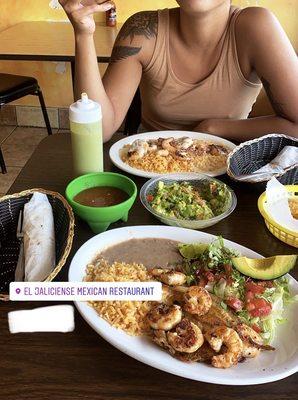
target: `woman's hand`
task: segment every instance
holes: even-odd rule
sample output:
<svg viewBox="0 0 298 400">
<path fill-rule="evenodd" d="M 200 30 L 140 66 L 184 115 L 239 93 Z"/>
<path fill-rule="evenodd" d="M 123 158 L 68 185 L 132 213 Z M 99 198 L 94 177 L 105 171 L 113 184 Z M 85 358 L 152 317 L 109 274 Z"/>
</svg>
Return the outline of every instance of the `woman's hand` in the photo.
<svg viewBox="0 0 298 400">
<path fill-rule="evenodd" d="M 99 12 L 104 12 L 109 10 L 114 6 L 113 2 L 108 2 L 105 0 L 59 0 L 59 2 L 65 11 L 69 19 L 73 26 L 76 35 L 93 35 L 96 26 L 94 21 L 93 14 Z"/>
<path fill-rule="evenodd" d="M 208 133 L 217 135 L 221 135 L 220 129 L 220 125 L 219 121 L 221 120 L 213 119 L 205 119 L 207 120 L 203 120 L 195 126 L 194 131 L 204 133 Z"/>
</svg>

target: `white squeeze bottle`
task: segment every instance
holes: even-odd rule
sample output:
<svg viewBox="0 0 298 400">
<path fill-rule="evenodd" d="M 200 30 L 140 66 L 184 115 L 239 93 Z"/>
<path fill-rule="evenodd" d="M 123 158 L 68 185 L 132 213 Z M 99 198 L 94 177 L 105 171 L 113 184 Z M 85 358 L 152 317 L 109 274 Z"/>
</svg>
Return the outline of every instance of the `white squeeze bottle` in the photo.
<svg viewBox="0 0 298 400">
<path fill-rule="evenodd" d="M 97 103 L 88 98 L 87 93 L 82 93 L 81 99 L 71 105 L 69 111 L 69 115 L 71 135 L 74 174 L 77 176 L 94 172 L 103 172 L 103 151 L 102 128 L 102 113 L 100 104 Z"/>
</svg>

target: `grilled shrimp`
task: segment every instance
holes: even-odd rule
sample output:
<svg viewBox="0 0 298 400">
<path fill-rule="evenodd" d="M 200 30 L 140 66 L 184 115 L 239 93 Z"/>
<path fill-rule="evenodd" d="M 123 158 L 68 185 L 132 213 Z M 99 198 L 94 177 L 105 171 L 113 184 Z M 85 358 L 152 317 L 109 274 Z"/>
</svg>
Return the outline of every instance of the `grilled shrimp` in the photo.
<svg viewBox="0 0 298 400">
<path fill-rule="evenodd" d="M 171 305 L 173 304 L 175 299 L 174 294 L 172 288 L 166 285 L 162 285 L 162 300 L 161 302 L 167 305 Z"/>
<path fill-rule="evenodd" d="M 165 149 L 159 149 L 161 150 L 157 150 L 156 154 L 160 156 L 165 157 L 169 155 L 169 151 Z"/>
<path fill-rule="evenodd" d="M 274 350 L 273 346 L 268 345 L 264 345 L 264 343 L 262 337 L 253 329 L 247 325 L 245 324 L 238 324 L 235 328 L 240 337 L 243 341 L 244 347 L 242 356 L 248 358 L 256 357 L 259 353 L 261 349 L 266 350 Z"/>
<path fill-rule="evenodd" d="M 188 288 L 183 297 L 184 303 L 184 310 L 192 314 L 201 315 L 206 314 L 209 310 L 212 304 L 212 300 L 207 290 L 201 287 L 197 286 L 192 286 Z"/>
<path fill-rule="evenodd" d="M 170 346 L 175 350 L 179 352 L 189 353 L 193 353 L 201 347 L 204 341 L 203 335 L 199 327 L 187 319 L 185 317 L 181 322 L 177 324 L 173 330 L 167 332 L 167 339 Z"/>
<path fill-rule="evenodd" d="M 259 345 L 263 345 L 263 340 L 261 336 L 253 329 L 247 325 L 245 324 L 238 324 L 235 328 L 241 338 L 244 340 L 250 341 L 253 344 Z"/>
<path fill-rule="evenodd" d="M 176 352 L 170 345 L 167 338 L 166 331 L 162 330 L 153 330 L 152 333 L 152 338 L 154 342 L 158 345 L 171 353 L 172 355 L 176 353 Z"/>
<path fill-rule="evenodd" d="M 205 337 L 211 346 L 216 352 L 220 351 L 223 345 L 227 348 L 226 352 L 222 354 L 216 355 L 212 357 L 212 366 L 219 368 L 228 368 L 237 363 L 242 354 L 243 348 L 243 344 L 237 332 L 233 329 L 229 328 L 225 326 L 216 327 L 205 333 Z"/>
<path fill-rule="evenodd" d="M 170 152 L 174 152 L 178 149 L 172 145 L 171 146 L 171 141 L 172 143 L 174 139 L 173 137 L 169 137 L 171 138 L 164 139 L 161 144 L 162 148 Z"/>
<path fill-rule="evenodd" d="M 169 306 L 165 304 L 159 304 L 152 309 L 151 309 L 147 315 L 147 319 L 152 329 L 166 330 L 170 330 L 181 321 L 182 317 L 182 311 L 180 305 L 173 305 Z"/>
<path fill-rule="evenodd" d="M 154 268 L 149 271 L 153 276 L 154 277 L 164 283 L 171 286 L 182 285 L 186 282 L 186 275 L 183 273 L 178 271 L 159 268 Z"/>
<path fill-rule="evenodd" d="M 147 142 L 143 140 L 135 140 L 131 145 L 128 151 L 128 154 L 132 160 L 142 158 L 147 153 L 148 149 L 149 146 Z"/>
<path fill-rule="evenodd" d="M 247 358 L 254 358 L 258 356 L 260 352 L 260 349 L 256 347 L 249 342 L 247 341 L 243 341 L 243 344 L 242 357 Z"/>
</svg>

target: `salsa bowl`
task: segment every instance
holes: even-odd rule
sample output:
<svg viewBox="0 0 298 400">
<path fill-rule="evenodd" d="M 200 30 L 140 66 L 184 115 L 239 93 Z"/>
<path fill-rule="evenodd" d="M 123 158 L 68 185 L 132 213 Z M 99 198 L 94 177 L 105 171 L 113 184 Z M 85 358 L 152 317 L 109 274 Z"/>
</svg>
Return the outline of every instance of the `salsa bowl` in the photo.
<svg viewBox="0 0 298 400">
<path fill-rule="evenodd" d="M 80 217 L 82 220 L 86 221 L 94 233 L 100 233 L 106 230 L 110 224 L 120 220 L 127 221 L 129 212 L 137 196 L 137 188 L 134 182 L 126 176 L 120 174 L 109 172 L 100 172 L 83 175 L 71 181 L 66 188 L 66 196 L 67 200 L 73 209 L 76 215 Z M 102 186 L 108 186 L 120 189 L 127 193 L 128 199 L 116 205 L 97 207 L 82 205 L 75 200 L 75 196 L 83 190 Z"/>
</svg>

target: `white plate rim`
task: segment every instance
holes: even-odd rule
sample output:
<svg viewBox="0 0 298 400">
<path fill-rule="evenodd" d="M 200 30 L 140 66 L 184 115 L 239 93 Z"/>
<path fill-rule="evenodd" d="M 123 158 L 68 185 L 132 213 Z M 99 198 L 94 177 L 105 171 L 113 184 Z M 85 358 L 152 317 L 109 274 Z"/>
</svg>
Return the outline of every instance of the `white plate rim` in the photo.
<svg viewBox="0 0 298 400">
<path fill-rule="evenodd" d="M 196 381 L 215 384 L 239 386 L 260 384 L 272 382 L 285 378 L 297 372 L 298 372 L 298 353 L 296 352 L 292 357 L 295 361 L 294 366 L 284 371 L 267 376 L 256 376 L 256 378 L 242 380 L 233 378 L 229 379 L 222 376 L 218 379 L 211 378 L 207 376 L 196 376 L 192 376 L 188 373 L 183 371 L 183 367 L 184 363 L 175 359 L 168 355 L 172 361 L 181 363 L 181 370 L 177 371 L 177 368 L 171 366 L 170 362 L 166 367 L 158 364 L 146 355 L 140 355 L 138 351 L 135 351 L 133 347 L 127 348 L 123 345 L 111 335 L 111 330 L 125 336 L 130 336 L 122 332 L 111 326 L 96 313 L 87 303 L 81 302 L 74 302 L 79 312 L 86 322 L 102 337 L 108 342 L 120 351 L 141 362 L 154 368 L 182 377 Z M 194 241 L 186 239 L 187 235 L 198 236 L 198 240 L 209 242 L 217 236 L 202 232 L 184 228 L 159 225 L 148 226 L 140 226 L 124 227 L 110 230 L 92 237 L 79 248 L 71 262 L 68 275 L 69 281 L 76 281 L 73 277 L 75 266 L 75 260 L 79 253 L 83 252 L 92 242 L 104 242 L 103 236 L 110 236 L 116 231 L 120 232 L 124 242 L 133 237 L 154 237 L 167 238 L 167 234 L 171 231 L 180 231 L 184 241 L 189 243 Z M 225 244 L 231 248 L 235 248 L 251 257 L 261 258 L 262 256 L 250 249 L 231 241 L 224 239 Z M 295 291 L 298 295 L 298 283 L 292 276 L 288 274 L 291 285 L 295 285 Z M 209 367 L 213 370 L 219 371 L 219 375 L 226 371 Z M 154 230 L 154 234 L 150 236 L 146 231 Z M 195 363 L 192 365 L 205 365 L 202 363 Z M 90 260 L 86 264 L 94 258 L 94 252 Z M 157 350 L 164 351 L 156 346 Z M 100 250 L 105 249 L 104 245 Z M 133 337 L 138 340 L 138 337 Z"/>
<path fill-rule="evenodd" d="M 237 146 L 231 142 L 225 139 L 209 134 L 202 133 L 198 132 L 188 131 L 173 131 L 170 130 L 166 131 L 158 131 L 142 133 L 129 136 L 125 138 L 121 139 L 112 145 L 109 151 L 109 156 L 113 164 L 120 169 L 132 175 L 148 178 L 158 177 L 159 176 L 164 175 L 164 173 L 155 173 L 137 169 L 130 166 L 121 160 L 119 153 L 120 150 L 124 145 L 132 143 L 134 140 L 141 139 L 145 140 L 148 139 L 165 138 L 170 137 L 179 138 L 185 136 L 197 139 L 206 140 L 210 140 L 216 144 L 224 145 L 228 147 L 233 151 Z M 213 171 L 198 172 L 212 177 L 219 176 L 225 174 L 227 170 L 227 166 Z"/>
</svg>

